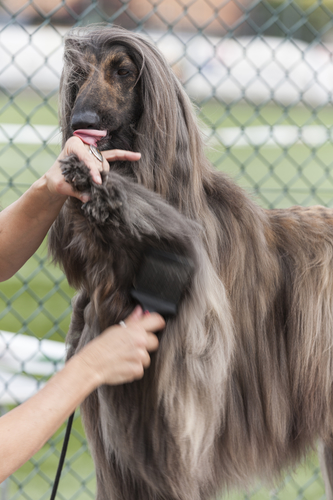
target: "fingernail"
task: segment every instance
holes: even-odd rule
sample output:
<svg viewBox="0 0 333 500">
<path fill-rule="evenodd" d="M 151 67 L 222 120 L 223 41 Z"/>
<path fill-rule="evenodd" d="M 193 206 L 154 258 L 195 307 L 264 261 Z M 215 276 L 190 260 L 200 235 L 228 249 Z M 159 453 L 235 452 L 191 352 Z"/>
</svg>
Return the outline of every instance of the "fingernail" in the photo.
<svg viewBox="0 0 333 500">
<path fill-rule="evenodd" d="M 88 194 L 83 194 L 80 198 L 80 200 L 84 203 L 88 202 L 88 200 L 89 202 L 91 198 L 90 197 Z"/>
<path fill-rule="evenodd" d="M 134 309 L 132 313 L 133 316 L 139 318 L 141 317 L 143 313 L 142 309 L 140 305 L 137 305 Z"/>
<path fill-rule="evenodd" d="M 100 176 L 95 175 L 94 177 L 93 175 L 93 179 L 96 184 L 102 184 L 102 180 Z"/>
</svg>

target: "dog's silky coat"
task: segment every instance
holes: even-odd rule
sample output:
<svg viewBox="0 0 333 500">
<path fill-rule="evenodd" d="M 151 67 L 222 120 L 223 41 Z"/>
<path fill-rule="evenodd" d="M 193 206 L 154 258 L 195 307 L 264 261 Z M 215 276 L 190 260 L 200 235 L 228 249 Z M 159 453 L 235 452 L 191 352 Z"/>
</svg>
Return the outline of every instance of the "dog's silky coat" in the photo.
<svg viewBox="0 0 333 500">
<path fill-rule="evenodd" d="M 320 438 L 328 498 L 332 499 L 333 355 L 333 211 L 322 207 L 267 211 L 255 205 L 246 194 L 223 174 L 214 170 L 206 158 L 199 130 L 189 99 L 157 49 L 142 36 L 113 27 L 91 27 L 71 32 L 66 39 L 65 62 L 60 91 L 62 132 L 64 142 L 79 128 L 105 129 L 109 134 L 99 142 L 100 149 L 130 149 L 142 153 L 140 162 L 113 162 L 100 187 L 92 182 L 87 169 L 74 155 L 63 161 L 63 173 L 77 190 L 91 191 L 91 201 L 82 206 L 80 201 L 72 198 L 67 201 L 50 232 L 50 251 L 55 260 L 62 265 L 70 283 L 78 289 L 68 341 L 70 356 L 108 326 L 122 320 L 134 306 L 129 293 L 143 250 L 148 246 L 167 248 L 190 255 L 197 266 L 191 285 L 184 297 L 177 317 L 169 320 L 160 337 L 160 346 L 142 380 L 117 387 L 102 386 L 82 404 L 83 419 L 96 467 L 98 500 L 209 500 L 232 486 L 247 487 L 256 479 L 275 479 L 284 469 L 294 466 Z"/>
</svg>

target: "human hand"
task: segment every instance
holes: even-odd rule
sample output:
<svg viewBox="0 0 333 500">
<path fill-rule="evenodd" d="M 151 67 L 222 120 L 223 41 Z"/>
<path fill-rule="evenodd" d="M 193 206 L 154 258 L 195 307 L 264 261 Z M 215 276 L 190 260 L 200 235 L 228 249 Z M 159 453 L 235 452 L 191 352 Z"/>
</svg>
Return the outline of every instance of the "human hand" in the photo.
<svg viewBox="0 0 333 500">
<path fill-rule="evenodd" d="M 84 202 L 89 201 L 89 195 L 85 193 L 74 191 L 69 183 L 66 182 L 61 170 L 60 160 L 64 159 L 71 154 L 76 154 L 80 160 L 82 160 L 90 170 L 92 178 L 96 184 L 102 184 L 100 172 L 109 170 L 109 161 L 123 160 L 136 161 L 140 159 L 141 155 L 135 152 L 119 150 L 108 150 L 102 152 L 103 158 L 103 162 L 101 162 L 92 155 L 89 150 L 89 145 L 85 144 L 79 137 L 74 136 L 69 138 L 59 156 L 53 165 L 45 175 L 47 187 L 51 193 L 57 196 L 62 197 L 72 196 L 77 198 Z"/>
<path fill-rule="evenodd" d="M 89 371 L 94 382 L 94 386 L 97 387 L 102 384 L 107 384 L 116 385 L 121 384 L 142 378 L 144 371 L 150 364 L 150 359 L 149 352 L 154 351 L 158 348 L 158 340 L 154 332 L 161 330 L 166 325 L 164 320 L 158 313 L 143 314 L 141 307 L 136 307 L 132 313 L 125 321 L 125 327 L 118 325 L 113 326 L 107 329 L 99 336 L 87 344 L 77 355 L 85 365 L 85 369 Z"/>
</svg>

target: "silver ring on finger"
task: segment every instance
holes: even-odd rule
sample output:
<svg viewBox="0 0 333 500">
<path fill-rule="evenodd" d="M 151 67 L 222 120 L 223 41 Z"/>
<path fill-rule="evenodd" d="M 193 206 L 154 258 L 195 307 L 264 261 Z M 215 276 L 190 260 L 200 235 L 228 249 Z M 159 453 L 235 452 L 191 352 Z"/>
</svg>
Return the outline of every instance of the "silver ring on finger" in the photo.
<svg viewBox="0 0 333 500">
<path fill-rule="evenodd" d="M 96 159 L 103 163 L 103 156 L 101 152 L 96 146 L 92 145 L 90 145 L 89 149 L 90 153 L 94 155 Z"/>
</svg>

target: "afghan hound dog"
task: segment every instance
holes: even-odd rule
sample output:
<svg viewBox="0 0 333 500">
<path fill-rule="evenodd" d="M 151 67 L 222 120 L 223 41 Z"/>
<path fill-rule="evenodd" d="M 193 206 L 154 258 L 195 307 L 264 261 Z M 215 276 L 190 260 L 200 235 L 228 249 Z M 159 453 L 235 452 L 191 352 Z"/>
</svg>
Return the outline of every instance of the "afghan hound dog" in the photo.
<svg viewBox="0 0 333 500">
<path fill-rule="evenodd" d="M 79 291 L 73 302 L 73 315 L 67 340 L 70 357 L 107 327 L 125 318 L 135 305 L 130 292 L 142 255 L 148 247 L 167 249 L 190 257 L 194 264 L 193 274 L 180 302 L 177 316 L 167 318 L 165 329 L 160 334 L 160 346 L 142 380 L 118 386 L 102 386 L 88 397 L 82 406 L 82 417 L 96 468 L 98 500 L 205 500 L 216 498 L 232 487 L 247 488 L 256 480 L 273 481 L 285 471 L 293 468 L 319 441 L 328 498 L 333 499 L 333 211 L 322 207 L 266 210 L 256 205 L 244 191 L 209 163 L 191 102 L 161 54 L 144 36 L 114 27 L 94 26 L 73 30 L 67 35 L 60 91 L 60 118 L 64 142 L 78 129 L 106 131 L 98 143 L 99 149 L 124 149 L 141 152 L 139 162 L 121 161 L 110 163 L 110 172 L 104 173 L 100 186 L 91 181 L 87 167 L 73 154 L 62 163 L 63 173 L 76 190 L 91 191 L 91 200 L 84 204 L 74 198 L 68 199 L 50 231 L 49 245 L 52 258 L 63 267 L 70 284 Z"/>
</svg>

